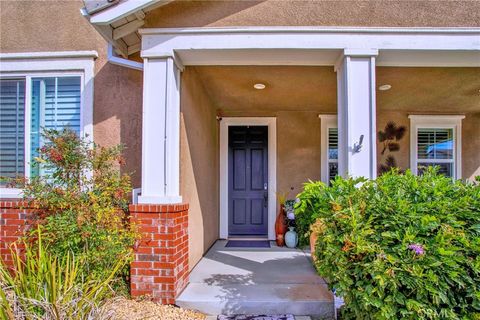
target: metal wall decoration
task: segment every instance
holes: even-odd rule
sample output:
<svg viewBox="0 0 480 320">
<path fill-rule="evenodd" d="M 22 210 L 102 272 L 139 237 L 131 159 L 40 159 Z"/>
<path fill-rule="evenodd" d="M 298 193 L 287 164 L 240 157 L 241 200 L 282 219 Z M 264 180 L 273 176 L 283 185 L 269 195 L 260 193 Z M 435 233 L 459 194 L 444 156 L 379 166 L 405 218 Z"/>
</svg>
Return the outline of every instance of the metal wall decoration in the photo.
<svg viewBox="0 0 480 320">
<path fill-rule="evenodd" d="M 406 126 L 397 126 L 396 122 L 391 121 L 386 124 L 386 125 L 383 131 L 378 131 L 378 136 L 379 142 L 383 144 L 383 147 L 381 153 L 382 156 L 388 154 L 386 158 L 384 163 L 379 165 L 379 173 L 382 174 L 389 171 L 393 168 L 397 167 L 396 159 L 393 155 L 388 153 L 396 152 L 400 150 L 400 146 L 399 142 L 404 136 L 406 132 Z"/>
</svg>

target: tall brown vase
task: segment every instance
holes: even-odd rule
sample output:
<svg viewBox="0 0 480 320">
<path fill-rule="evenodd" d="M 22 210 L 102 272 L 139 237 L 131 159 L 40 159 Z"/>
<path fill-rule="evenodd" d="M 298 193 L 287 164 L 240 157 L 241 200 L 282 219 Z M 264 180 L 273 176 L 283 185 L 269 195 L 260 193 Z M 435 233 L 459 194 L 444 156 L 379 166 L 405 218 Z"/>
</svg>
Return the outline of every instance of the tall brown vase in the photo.
<svg viewBox="0 0 480 320">
<path fill-rule="evenodd" d="M 277 216 L 275 224 L 276 238 L 276 242 L 277 246 L 281 246 L 280 247 L 285 245 L 284 236 L 287 230 L 285 210 L 283 204 L 280 207 L 279 212 Z"/>
</svg>

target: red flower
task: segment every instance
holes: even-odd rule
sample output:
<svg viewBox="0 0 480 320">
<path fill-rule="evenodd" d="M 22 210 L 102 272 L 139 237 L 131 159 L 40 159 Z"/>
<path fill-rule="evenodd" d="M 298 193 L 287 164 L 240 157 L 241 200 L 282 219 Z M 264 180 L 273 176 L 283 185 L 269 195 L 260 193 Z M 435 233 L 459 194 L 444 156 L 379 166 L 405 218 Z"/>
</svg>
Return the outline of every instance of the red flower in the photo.
<svg viewBox="0 0 480 320">
<path fill-rule="evenodd" d="M 55 162 L 59 162 L 63 160 L 63 156 L 58 150 L 54 149 L 50 149 L 49 156 L 50 159 Z"/>
<path fill-rule="evenodd" d="M 114 197 L 117 199 L 122 199 L 124 196 L 124 191 L 120 189 L 117 189 L 114 194 Z"/>
</svg>

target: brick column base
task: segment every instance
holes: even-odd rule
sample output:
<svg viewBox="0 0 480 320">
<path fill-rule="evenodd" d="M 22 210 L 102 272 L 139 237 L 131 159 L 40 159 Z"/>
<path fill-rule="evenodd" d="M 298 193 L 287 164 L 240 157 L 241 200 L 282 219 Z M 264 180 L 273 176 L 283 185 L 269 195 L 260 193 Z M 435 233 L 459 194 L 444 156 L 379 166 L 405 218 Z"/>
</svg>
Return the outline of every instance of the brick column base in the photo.
<svg viewBox="0 0 480 320">
<path fill-rule="evenodd" d="M 188 283 L 189 268 L 188 259 L 188 204 L 157 205 L 153 204 L 129 205 L 132 222 L 136 224 L 143 236 L 135 251 L 134 260 L 131 264 L 131 296 L 147 296 L 164 304 L 174 304 L 176 298 Z"/>
</svg>

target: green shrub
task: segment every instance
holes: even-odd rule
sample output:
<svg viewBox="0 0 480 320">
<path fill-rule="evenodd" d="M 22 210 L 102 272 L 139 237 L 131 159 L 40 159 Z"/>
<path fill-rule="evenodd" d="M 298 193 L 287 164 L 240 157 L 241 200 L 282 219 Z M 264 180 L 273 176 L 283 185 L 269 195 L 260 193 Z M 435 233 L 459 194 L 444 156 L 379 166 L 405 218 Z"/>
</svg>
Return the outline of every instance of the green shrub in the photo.
<svg viewBox="0 0 480 320">
<path fill-rule="evenodd" d="M 22 243 L 24 249 L 20 250 L 15 244 L 12 250 L 12 255 L 15 266 L 10 270 L 2 260 L 0 264 L 0 319 L 49 319 L 64 320 L 76 319 L 80 320 L 96 318 L 99 314 L 100 307 L 106 297 L 112 293 L 109 285 L 117 272 L 126 262 L 121 260 L 117 261 L 104 279 L 81 273 L 83 261 L 71 254 L 67 254 L 60 258 L 54 256 L 49 253 L 48 247 L 44 246 L 41 232 L 37 232 L 37 241 L 35 246 L 27 242 Z"/>
<path fill-rule="evenodd" d="M 104 148 L 79 137 L 75 132 L 66 129 L 61 131 L 53 130 L 45 130 L 42 135 L 45 142 L 35 159 L 36 165 L 44 174 L 23 182 L 24 195 L 30 206 L 36 209 L 36 216 L 44 234 L 44 240 L 50 252 L 61 259 L 71 254 L 85 262 L 82 266 L 84 272 L 102 278 L 109 274 L 119 259 L 130 259 L 133 245 L 138 234 L 128 220 L 128 196 L 131 188 L 129 175 L 120 175 L 120 167 L 124 162 L 121 154 L 122 148 L 119 146 Z M 128 267 L 126 263 L 121 274 L 128 275 Z M 29 237 L 35 239 L 35 232 Z"/>
<path fill-rule="evenodd" d="M 345 301 L 342 314 L 345 319 L 468 319 L 479 318 L 480 307 L 480 186 L 453 180 L 438 174 L 435 169 L 429 169 L 421 176 L 415 176 L 409 170 L 404 174 L 392 171 L 374 180 L 336 178 L 330 188 L 319 182 L 309 182 L 299 197 L 301 201 L 297 206 L 296 218 L 302 241 L 306 243 L 312 228 L 318 235 L 315 266 L 318 272 Z"/>
</svg>

